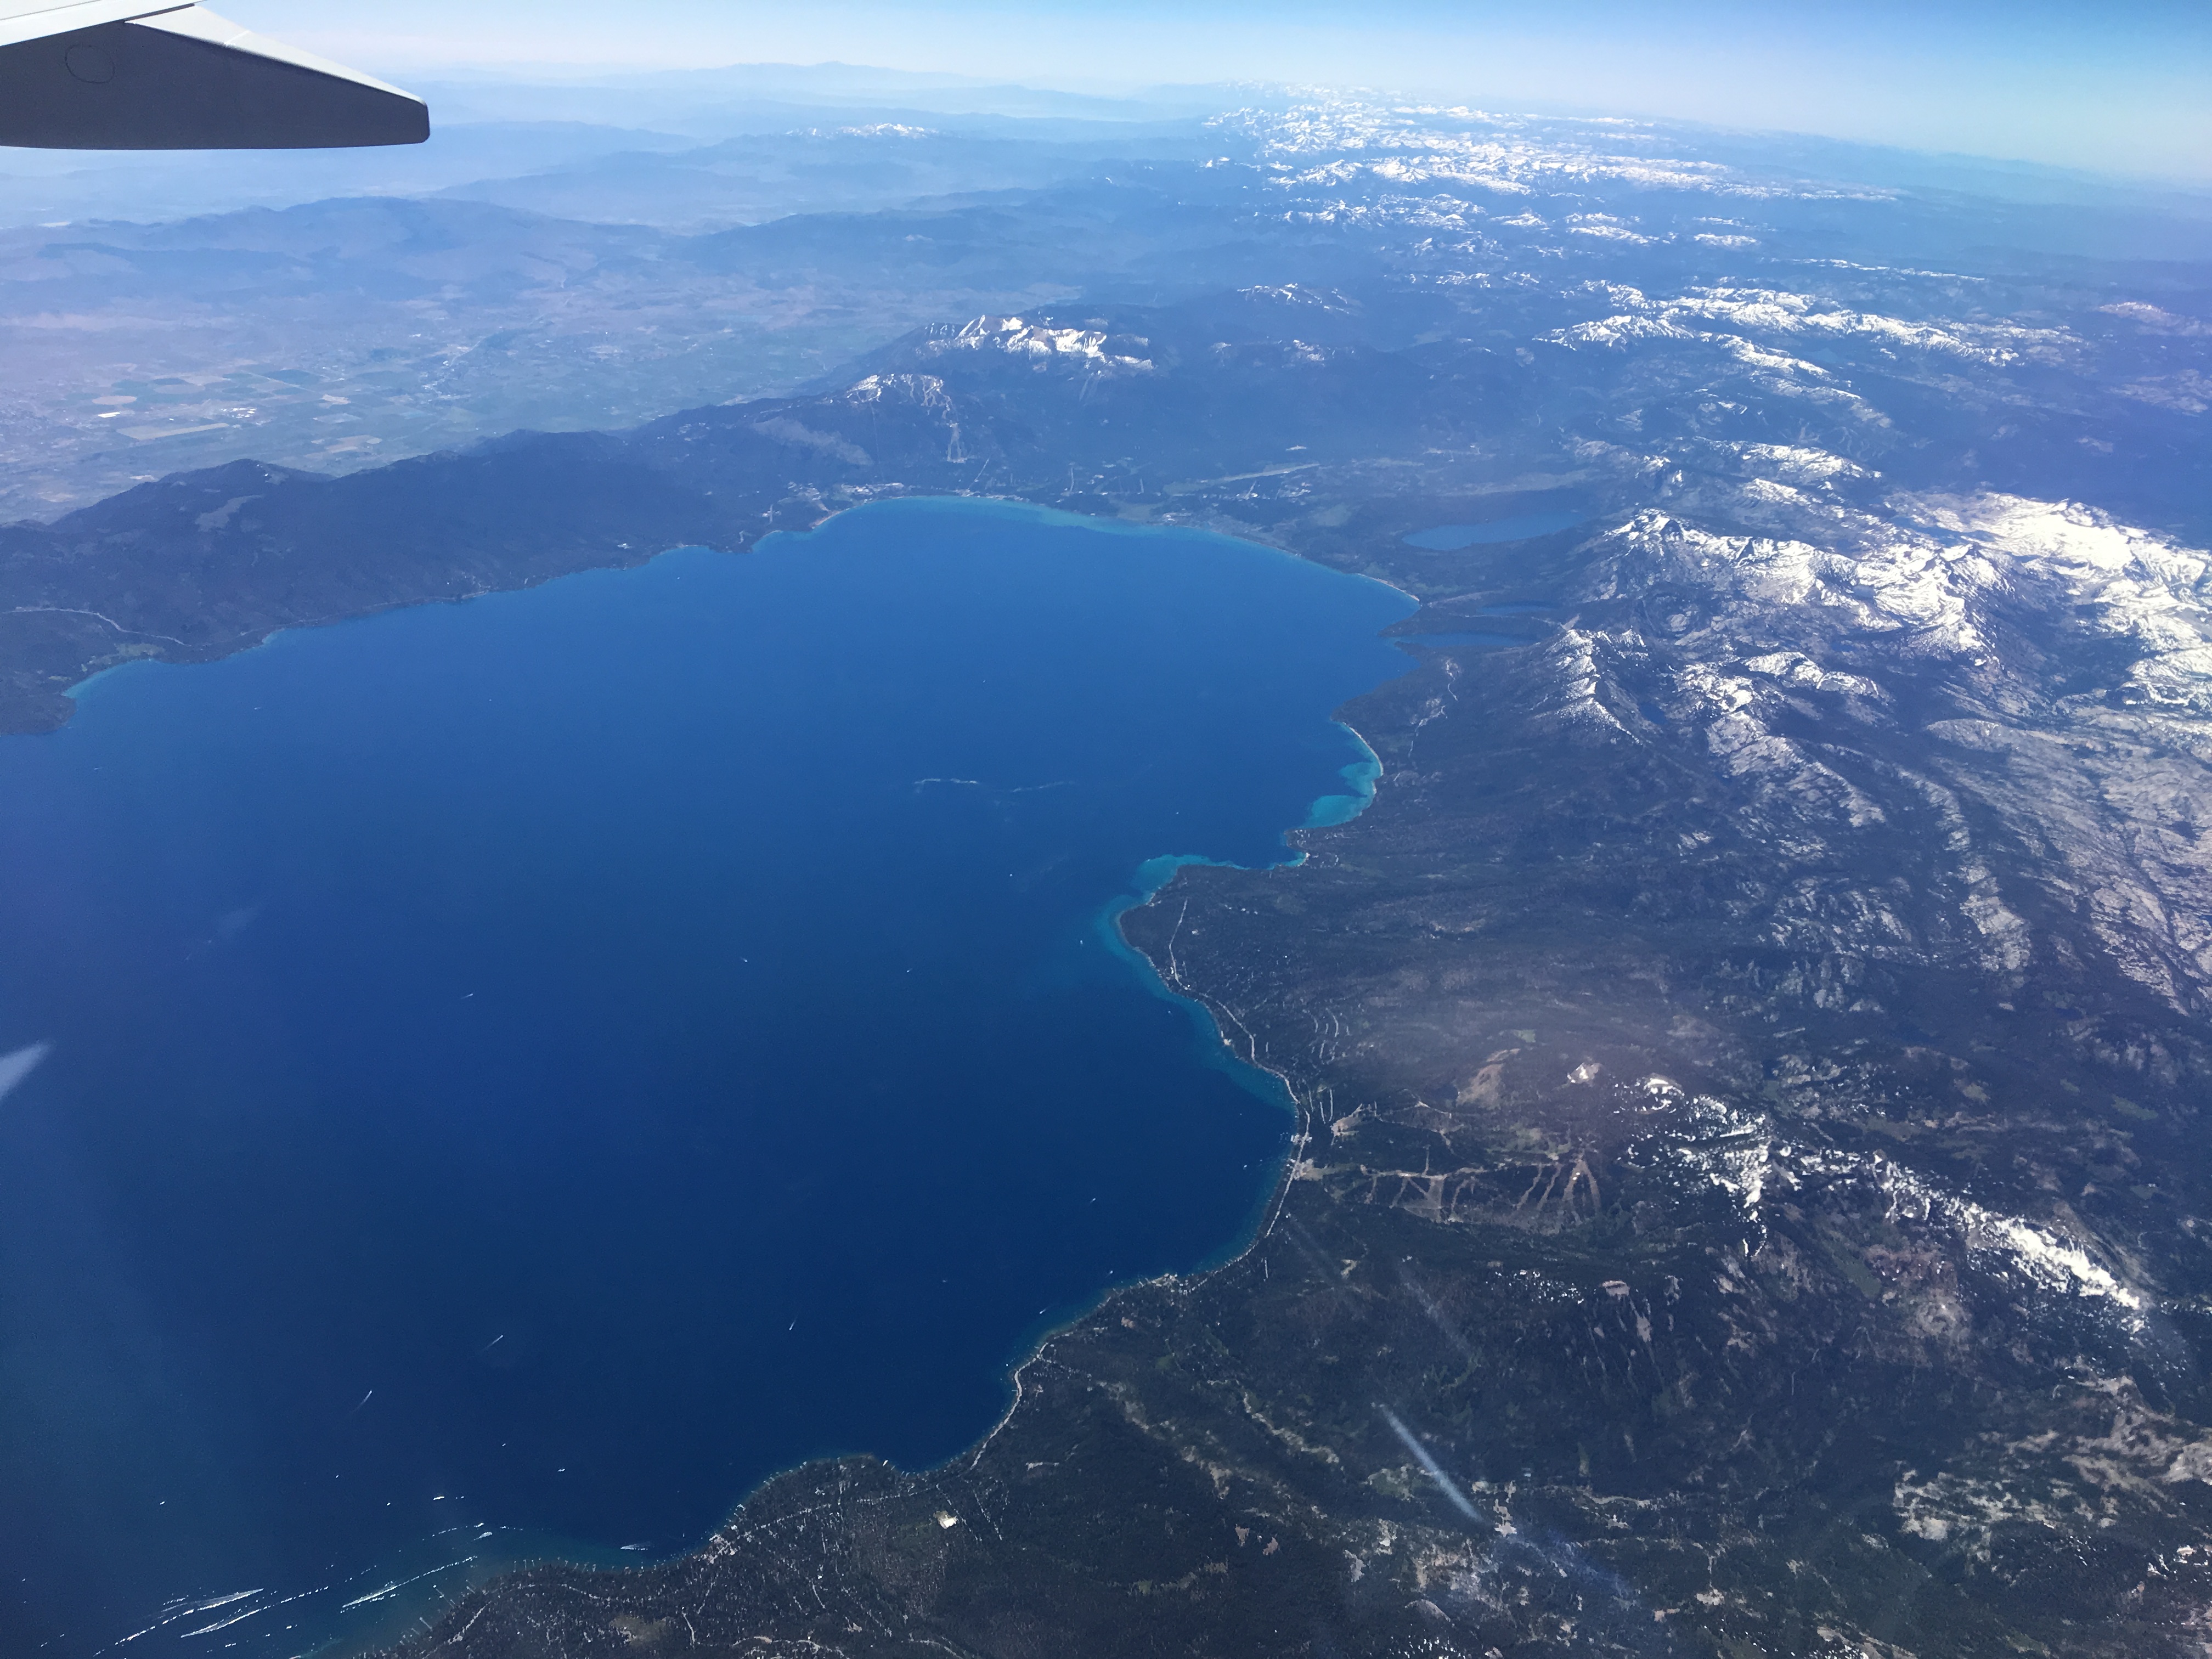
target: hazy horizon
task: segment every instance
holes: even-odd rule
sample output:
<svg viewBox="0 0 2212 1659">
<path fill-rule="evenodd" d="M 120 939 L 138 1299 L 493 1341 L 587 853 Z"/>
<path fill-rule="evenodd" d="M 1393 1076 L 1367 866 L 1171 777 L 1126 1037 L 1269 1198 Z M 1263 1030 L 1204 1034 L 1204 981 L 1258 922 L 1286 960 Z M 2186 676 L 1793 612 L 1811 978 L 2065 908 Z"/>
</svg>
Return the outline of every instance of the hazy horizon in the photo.
<svg viewBox="0 0 2212 1659">
<path fill-rule="evenodd" d="M 1421 99 L 1677 119 L 2200 184 L 2212 180 L 2212 9 L 2162 0 L 2116 15 L 2075 3 L 1905 5 L 1900 0 L 1854 0 L 1780 13 L 1736 1 L 1657 9 L 1609 0 L 1455 6 L 1407 0 L 1358 13 L 1309 0 L 1263 7 L 1244 1 L 1015 8 L 975 0 L 919 7 L 851 0 L 799 12 L 704 0 L 653 0 L 618 15 L 572 0 L 518 8 L 511 0 L 477 0 L 465 6 L 392 0 L 369 19 L 334 0 L 224 0 L 226 14 L 300 45 L 405 78 L 498 70 L 537 75 L 829 63 L 1097 94 L 1242 81 L 1379 91 Z"/>
</svg>

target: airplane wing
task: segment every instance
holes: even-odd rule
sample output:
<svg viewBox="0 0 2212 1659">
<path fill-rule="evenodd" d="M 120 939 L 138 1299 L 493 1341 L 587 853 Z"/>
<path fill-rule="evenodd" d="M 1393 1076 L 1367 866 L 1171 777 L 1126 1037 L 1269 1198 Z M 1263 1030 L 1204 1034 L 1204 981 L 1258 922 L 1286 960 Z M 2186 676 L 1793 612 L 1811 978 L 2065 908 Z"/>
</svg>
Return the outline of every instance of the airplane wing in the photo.
<svg viewBox="0 0 2212 1659">
<path fill-rule="evenodd" d="M 351 147 L 421 143 L 429 133 L 428 109 L 421 100 L 386 83 L 244 29 L 195 4 L 169 0 L 0 0 L 0 145 L 64 149 L 138 149 Z"/>
</svg>

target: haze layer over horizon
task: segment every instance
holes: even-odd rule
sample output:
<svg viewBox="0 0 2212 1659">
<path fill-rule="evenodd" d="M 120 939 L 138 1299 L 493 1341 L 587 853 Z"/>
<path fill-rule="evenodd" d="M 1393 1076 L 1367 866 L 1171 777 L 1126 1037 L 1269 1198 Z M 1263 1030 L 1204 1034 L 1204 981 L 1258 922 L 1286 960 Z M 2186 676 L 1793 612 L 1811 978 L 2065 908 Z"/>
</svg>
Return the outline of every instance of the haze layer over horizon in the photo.
<svg viewBox="0 0 2212 1659">
<path fill-rule="evenodd" d="M 1197 0 L 1193 3 L 1071 0 L 1018 8 L 1001 0 L 942 0 L 928 6 L 842 0 L 801 9 L 731 0 L 646 0 L 617 11 L 588 0 L 388 0 L 371 13 L 337 0 L 230 0 L 238 21 L 342 58 L 415 78 L 465 65 L 527 70 L 686 69 L 735 64 L 842 62 L 1097 92 L 1249 80 L 1364 88 L 1453 101 L 1686 119 L 2179 180 L 2212 183 L 2212 9 L 2182 0 L 2148 0 L 2121 13 L 2072 0 L 1961 0 L 1915 6 L 1900 0 L 1843 0 L 1788 9 L 1733 1 L 1650 8 L 1620 0 L 1397 1 L 1357 9 L 1322 0 Z"/>
</svg>

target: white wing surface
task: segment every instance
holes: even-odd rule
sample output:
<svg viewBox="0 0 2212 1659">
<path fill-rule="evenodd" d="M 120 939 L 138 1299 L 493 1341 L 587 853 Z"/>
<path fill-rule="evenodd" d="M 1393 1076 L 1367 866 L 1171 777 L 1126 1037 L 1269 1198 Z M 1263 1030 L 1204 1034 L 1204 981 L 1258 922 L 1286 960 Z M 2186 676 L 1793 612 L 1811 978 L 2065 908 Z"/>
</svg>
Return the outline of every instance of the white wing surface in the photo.
<svg viewBox="0 0 2212 1659">
<path fill-rule="evenodd" d="M 66 149 L 137 149 L 349 147 L 422 143 L 429 132 L 427 106 L 399 88 L 240 27 L 198 5 L 159 0 L 0 0 L 0 145 Z"/>
</svg>

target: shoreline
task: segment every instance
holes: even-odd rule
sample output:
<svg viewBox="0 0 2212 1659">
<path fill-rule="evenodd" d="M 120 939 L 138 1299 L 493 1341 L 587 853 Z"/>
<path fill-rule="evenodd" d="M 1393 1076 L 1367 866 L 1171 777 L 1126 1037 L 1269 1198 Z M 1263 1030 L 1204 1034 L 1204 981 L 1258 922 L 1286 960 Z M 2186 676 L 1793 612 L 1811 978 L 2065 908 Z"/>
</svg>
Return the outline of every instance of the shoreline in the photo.
<svg viewBox="0 0 2212 1659">
<path fill-rule="evenodd" d="M 1190 988 L 1178 988 L 1120 931 L 1120 916 L 1156 902 L 1182 869 L 1190 866 L 1248 870 L 1255 868 L 1199 855 L 1164 854 L 1139 866 L 1139 872 L 1167 862 L 1170 870 L 1152 890 L 1135 897 L 1120 896 L 1098 915 L 1101 933 L 1125 958 L 1145 966 L 1162 994 L 1208 1020 L 1234 1066 L 1273 1079 L 1295 1125 L 1276 1176 L 1254 1209 L 1255 1222 L 1237 1242 L 1188 1271 L 1158 1273 L 1108 1285 L 1092 1300 L 1040 1333 L 1025 1354 L 1007 1369 L 1011 1396 L 1004 1411 L 974 1443 L 939 1463 L 908 1469 L 877 1453 L 862 1450 L 821 1453 L 764 1475 L 734 1504 L 704 1540 L 662 1557 L 603 1565 L 553 1554 L 515 1559 L 467 1592 L 472 1595 L 489 1592 L 505 1579 L 542 1567 L 578 1567 L 599 1572 L 642 1573 L 710 1554 L 743 1517 L 746 1505 L 781 1481 L 858 1458 L 878 1462 L 899 1478 L 921 1479 L 962 1466 L 972 1470 L 1028 1402 L 1025 1374 L 1048 1356 L 1054 1343 L 1128 1293 L 1152 1286 L 1199 1283 L 1235 1267 L 1267 1241 L 1282 1215 L 1309 1139 L 1311 1109 L 1282 1073 L 1251 1054 L 1237 1054 L 1220 1018 L 1228 1009 Z M 368 1646 L 339 1638 L 301 1659 L 385 1659 L 401 1651 L 398 1642 Z M 1373 756 L 1372 746 L 1338 711 L 1330 716 Z M 1303 852 L 1296 858 L 1258 869 L 1293 871 L 1305 862 Z M 1201 1052 L 1201 1063 L 1219 1064 L 1223 1057 Z M 1285 836 L 1306 828 L 1335 828 L 1334 824 L 1293 826 Z M 1381 760 L 1375 757 L 1375 783 L 1382 776 Z M 1371 787 L 1359 811 L 1373 802 Z"/>
<path fill-rule="evenodd" d="M 1233 1268 L 1267 1242 L 1281 1217 L 1311 1133 L 1312 1109 L 1284 1073 L 1257 1057 L 1257 1042 L 1231 1010 L 1186 984 L 1170 962 L 1166 969 L 1127 939 L 1121 918 L 1158 902 L 1182 868 L 1194 865 L 1248 871 L 1291 871 L 1304 866 L 1310 855 L 1290 837 L 1352 823 L 1374 804 L 1386 767 L 1370 740 L 1343 715 L 1347 702 L 1325 717 L 1351 738 L 1359 754 L 1338 771 L 1358 792 L 1333 792 L 1313 798 L 1305 819 L 1279 832 L 1285 858 L 1256 866 L 1195 854 L 1164 854 L 1141 862 L 1132 876 L 1135 890 L 1114 896 L 1095 914 L 1092 927 L 1112 953 L 1142 972 L 1152 994 L 1183 1006 L 1193 1018 L 1199 1063 L 1230 1071 L 1247 1091 L 1286 1112 L 1290 1127 L 1275 1173 L 1232 1237 L 1190 1268 L 1113 1283 L 1017 1346 L 1005 1371 L 1011 1395 L 1004 1410 L 976 1439 L 940 1462 L 911 1469 L 864 1449 L 821 1452 L 765 1474 L 737 1498 L 705 1537 L 662 1556 L 603 1564 L 558 1553 L 517 1557 L 501 1564 L 457 1600 L 491 1592 L 503 1581 L 543 1568 L 573 1567 L 599 1572 L 644 1573 L 711 1554 L 744 1517 L 746 1506 L 781 1481 L 857 1458 L 877 1462 L 898 1477 L 918 1479 L 978 1463 L 1030 1398 L 1024 1378 L 1058 1341 L 1123 1297 L 1152 1285 L 1197 1284 Z M 1114 531 L 1138 536 L 1171 532 L 1215 537 L 1389 589 L 1418 607 L 1419 598 L 1374 576 L 1338 569 L 1284 548 L 1194 524 L 1138 524 L 1057 508 L 1022 497 L 934 490 L 858 502 L 833 509 L 802 530 L 771 530 L 742 549 L 705 548 L 714 552 L 754 552 L 777 538 L 809 536 L 838 516 L 896 501 L 955 506 L 981 503 L 1020 509 L 1049 526 Z M 379 1633 L 337 1638 L 308 1651 L 313 1659 L 382 1659 L 402 1651 L 404 1637 Z M 625 565 L 593 567 L 601 570 L 634 568 L 686 548 L 678 545 Z M 1341 815 L 1322 811 L 1328 802 L 1352 803 Z M 422 1615 L 412 1609 L 398 1623 L 411 1626 Z M 1158 872 L 1158 880 L 1144 885 L 1147 872 Z M 1231 1029 L 1245 1037 L 1241 1053 Z"/>
<path fill-rule="evenodd" d="M 184 655 L 151 649 L 103 664 L 54 691 L 68 706 L 59 720 L 43 725 L 0 720 L 0 738 L 49 735 L 68 727 L 89 690 L 112 675 L 148 665 L 186 667 L 219 661 L 264 647 L 283 635 L 362 621 L 389 612 L 434 605 L 458 605 L 531 589 L 580 575 L 640 568 L 669 554 L 694 548 L 737 557 L 757 551 L 775 538 L 810 536 L 838 517 L 895 503 L 981 503 L 1024 510 L 1052 526 L 1138 536 L 1164 532 L 1214 537 L 1389 589 L 1419 609 L 1425 602 L 1405 587 L 1369 572 L 1342 570 L 1274 543 L 1210 525 L 1175 520 L 1141 523 L 1058 507 L 1025 496 L 946 489 L 904 489 L 896 493 L 828 507 L 804 527 L 771 529 L 731 538 L 727 544 L 702 540 L 676 541 L 640 556 L 626 547 L 611 550 L 629 556 L 597 560 L 537 574 L 513 583 L 482 586 L 465 592 L 425 593 L 246 630 L 227 641 L 199 646 L 172 641 Z"/>
<path fill-rule="evenodd" d="M 1249 1032 L 1246 1054 L 1238 1054 L 1221 1020 L 1224 1014 L 1243 1028 L 1227 1006 L 1168 979 L 1152 958 L 1128 941 L 1120 927 L 1120 917 L 1158 901 L 1182 868 L 1192 866 L 1248 870 L 1255 867 L 1198 855 L 1163 854 L 1139 865 L 1139 872 L 1167 864 L 1167 872 L 1148 892 L 1118 896 L 1097 917 L 1101 934 L 1132 966 L 1141 963 L 1160 994 L 1206 1019 L 1228 1055 L 1200 1052 L 1201 1064 L 1227 1064 L 1273 1079 L 1293 1125 L 1280 1165 L 1241 1236 L 1214 1255 L 1186 1271 L 1158 1273 L 1105 1286 L 1091 1301 L 1040 1332 L 1024 1355 L 1007 1367 L 1011 1396 L 1004 1411 L 975 1442 L 939 1463 L 908 1469 L 874 1452 L 858 1450 L 821 1453 L 764 1475 L 736 1501 L 711 1532 L 696 1544 L 651 1559 L 598 1566 L 559 1554 L 520 1559 L 493 1573 L 469 1594 L 489 1592 L 503 1579 L 543 1567 L 577 1566 L 597 1571 L 646 1572 L 710 1554 L 742 1521 L 746 1506 L 780 1482 L 859 1457 L 879 1463 L 898 1478 L 922 1479 L 957 1468 L 975 1468 L 1030 1400 L 1025 1375 L 1049 1355 L 1054 1344 L 1124 1296 L 1154 1285 L 1196 1284 L 1236 1267 L 1268 1241 L 1281 1217 L 1310 1136 L 1311 1108 L 1280 1071 L 1257 1058 Z M 383 1659 L 401 1651 L 398 1643 L 380 1646 L 332 1645 L 313 1650 L 313 1659 Z M 1382 781 L 1382 763 L 1362 732 L 1342 718 L 1341 708 L 1328 718 L 1353 736 L 1371 759 L 1375 784 Z M 1304 853 L 1259 870 L 1295 870 L 1306 861 Z M 1283 832 L 1285 837 L 1306 828 L 1338 828 L 1338 824 L 1295 826 Z M 1359 809 L 1362 813 L 1376 797 L 1371 787 Z"/>
<path fill-rule="evenodd" d="M 1340 786 L 1308 801 L 1304 818 L 1277 832 L 1275 854 L 1251 866 L 1195 855 L 1161 854 L 1139 864 L 1129 891 L 1119 892 L 1100 908 L 1094 922 L 1118 955 L 1140 960 L 1148 988 L 1189 1010 L 1200 1062 L 1226 1068 L 1248 1091 L 1290 1113 L 1272 1181 L 1257 1185 L 1249 1209 L 1222 1243 L 1189 1267 L 1109 1285 L 1047 1324 L 1018 1334 L 1003 1371 L 1010 1394 L 1005 1412 L 981 1436 L 933 1468 L 949 1468 L 981 1455 L 1025 1400 L 1024 1375 L 1054 1341 L 1126 1291 L 1149 1285 L 1197 1282 L 1243 1260 L 1273 1227 L 1303 1146 L 1308 1111 L 1282 1073 L 1256 1059 L 1256 1043 L 1234 1041 L 1241 1025 L 1232 1012 L 1196 994 L 1128 942 L 1119 924 L 1122 915 L 1156 901 L 1185 863 L 1209 863 L 1236 869 L 1297 868 L 1308 855 L 1291 841 L 1301 831 L 1348 822 L 1373 802 L 1382 765 L 1364 735 L 1334 712 L 1324 717 L 1347 737 L 1355 756 L 1336 769 Z M 520 593 L 568 577 L 605 573 L 610 579 L 678 554 L 757 551 L 767 536 L 738 549 L 684 542 L 618 562 L 559 572 L 538 580 L 453 595 L 434 595 L 277 627 L 240 641 L 218 656 L 185 658 L 143 657 L 99 669 L 70 689 L 70 702 L 99 695 L 89 688 L 143 660 L 181 668 L 283 644 L 283 636 L 369 618 L 386 611 Z M 1262 550 L 1336 575 L 1354 575 L 1285 550 L 1197 526 L 1131 524 L 1016 498 L 945 492 L 890 498 L 938 505 L 922 510 L 951 513 L 966 507 L 998 508 L 1039 527 L 1121 530 L 1133 536 L 1180 532 Z M 469 1584 L 461 1597 L 537 1566 L 556 1565 L 592 1571 L 644 1571 L 689 1558 L 712 1546 L 714 1534 L 652 1558 L 608 1559 L 599 1547 L 522 1551 L 492 1560 L 472 1557 L 431 1570 L 439 1576 L 458 1571 Z M 392 1650 L 421 1615 L 453 1599 L 440 1595 L 421 1603 L 388 1602 L 391 1616 L 361 1632 L 335 1634 L 309 1651 L 333 1658 Z M 866 1454 L 829 1449 L 767 1475 L 732 1504 L 715 1529 L 720 1532 L 757 1493 L 792 1473 Z M 859 502 L 825 514 L 805 530 L 770 533 L 808 535 L 840 514 L 886 502 Z M 371 1585 L 393 1575 L 370 1563 L 356 1577 Z"/>
</svg>

